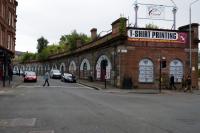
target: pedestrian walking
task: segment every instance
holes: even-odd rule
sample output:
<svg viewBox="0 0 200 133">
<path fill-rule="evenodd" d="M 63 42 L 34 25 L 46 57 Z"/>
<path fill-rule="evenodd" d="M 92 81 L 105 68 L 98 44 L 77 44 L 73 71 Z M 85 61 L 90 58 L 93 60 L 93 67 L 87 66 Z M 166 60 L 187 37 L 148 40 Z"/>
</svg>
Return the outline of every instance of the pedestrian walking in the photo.
<svg viewBox="0 0 200 133">
<path fill-rule="evenodd" d="M 192 86 L 191 88 L 192 83 L 191 76 L 188 76 L 186 80 L 186 86 L 187 86 L 185 90 L 183 91 L 185 92 L 189 91 L 192 92 Z"/>
<path fill-rule="evenodd" d="M 177 89 L 174 82 L 174 77 L 175 76 L 171 75 L 170 80 L 170 89 L 174 88 L 175 91 Z"/>
<path fill-rule="evenodd" d="M 184 75 L 182 78 L 181 87 L 182 90 L 185 90 L 187 86 L 186 84 L 186 80 Z"/>
<path fill-rule="evenodd" d="M 18 73 L 19 71 L 18 75 L 20 76 L 21 72 L 20 73 L 20 68 L 19 70 Z"/>
<path fill-rule="evenodd" d="M 47 71 L 44 76 L 45 83 L 44 81 L 43 87 L 46 86 L 46 82 L 49 87 L 49 80 L 48 82 L 49 78 L 49 73 Z"/>
</svg>

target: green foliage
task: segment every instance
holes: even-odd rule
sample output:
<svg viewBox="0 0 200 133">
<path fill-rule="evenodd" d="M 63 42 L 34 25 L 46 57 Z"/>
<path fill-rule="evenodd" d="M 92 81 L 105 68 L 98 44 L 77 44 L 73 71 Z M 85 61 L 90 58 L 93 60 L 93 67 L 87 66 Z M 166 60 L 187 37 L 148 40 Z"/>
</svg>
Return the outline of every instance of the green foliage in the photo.
<svg viewBox="0 0 200 133">
<path fill-rule="evenodd" d="M 91 41 L 91 38 L 86 35 L 81 33 L 77 33 L 75 29 L 71 34 L 67 35 L 65 35 L 61 36 L 59 44 L 56 44 L 48 45 L 48 40 L 43 37 L 42 37 L 37 40 L 38 44 L 37 46 L 38 52 L 39 53 L 32 54 L 34 53 L 28 53 L 28 52 L 19 57 L 20 62 L 26 62 L 34 60 L 38 60 L 40 61 L 47 60 L 51 54 L 52 55 L 53 55 L 61 53 L 67 51 L 76 49 L 77 41 L 78 40 L 80 40 L 82 44 L 83 44 L 87 43 Z"/>
<path fill-rule="evenodd" d="M 44 50 L 43 49 L 47 47 L 48 43 L 49 43 L 47 39 L 46 40 L 43 36 L 36 41 L 38 42 L 37 47 L 38 53 L 40 53 Z"/>
<path fill-rule="evenodd" d="M 77 41 L 78 40 L 80 40 L 82 44 L 83 44 L 87 43 L 91 41 L 91 38 L 86 35 L 82 33 L 77 33 L 77 31 L 75 30 L 70 33 L 72 34 L 66 35 L 61 36 L 59 44 L 61 45 L 65 44 L 63 45 L 68 45 L 69 50 L 74 50 L 76 49 Z"/>
<path fill-rule="evenodd" d="M 47 48 L 43 49 L 39 54 L 38 52 L 38 60 L 41 61 L 48 59 L 49 54 L 49 50 Z"/>
<path fill-rule="evenodd" d="M 119 30 L 121 34 L 125 34 L 126 32 L 126 18 L 121 17 L 120 20 L 120 25 Z"/>
<path fill-rule="evenodd" d="M 159 27 L 157 25 L 153 24 L 146 24 L 145 28 L 154 29 L 159 29 Z"/>
<path fill-rule="evenodd" d="M 37 54 L 31 53 L 25 52 L 27 53 L 25 53 L 20 57 L 18 58 L 20 58 L 20 62 L 24 63 L 25 62 L 31 61 L 32 60 L 36 60 L 37 58 Z"/>
<path fill-rule="evenodd" d="M 53 45 L 48 45 L 47 47 L 43 49 L 41 53 L 38 53 L 38 60 L 43 61 L 43 60 L 47 60 L 50 55 L 58 54 L 63 52 L 66 51 L 67 48 L 65 47 L 67 46 L 62 44 L 62 45 L 51 44 Z"/>
</svg>

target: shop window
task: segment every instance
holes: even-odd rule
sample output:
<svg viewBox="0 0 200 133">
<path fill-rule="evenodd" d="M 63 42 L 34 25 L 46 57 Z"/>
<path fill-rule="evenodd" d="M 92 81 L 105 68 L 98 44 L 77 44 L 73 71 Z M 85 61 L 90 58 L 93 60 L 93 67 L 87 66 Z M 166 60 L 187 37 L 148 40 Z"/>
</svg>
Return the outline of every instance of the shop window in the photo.
<svg viewBox="0 0 200 133">
<path fill-rule="evenodd" d="M 154 66 L 152 61 L 148 59 L 142 59 L 139 64 L 139 82 L 144 83 L 152 83 L 154 80 Z"/>
<path fill-rule="evenodd" d="M 179 60 L 173 60 L 172 62 L 171 60 L 170 67 L 170 76 L 173 75 L 174 77 L 175 82 L 178 83 L 182 82 L 183 74 L 183 63 Z"/>
</svg>

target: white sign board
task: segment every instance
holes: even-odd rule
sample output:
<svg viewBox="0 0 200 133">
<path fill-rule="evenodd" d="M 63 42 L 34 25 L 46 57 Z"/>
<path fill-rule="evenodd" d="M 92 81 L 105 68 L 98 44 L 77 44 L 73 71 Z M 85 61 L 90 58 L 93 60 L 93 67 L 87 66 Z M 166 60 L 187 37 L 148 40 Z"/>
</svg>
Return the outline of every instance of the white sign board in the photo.
<svg viewBox="0 0 200 133">
<path fill-rule="evenodd" d="M 165 19 L 165 7 L 164 6 L 154 5 L 149 5 L 151 6 L 147 6 L 147 18 L 154 19 Z"/>
</svg>

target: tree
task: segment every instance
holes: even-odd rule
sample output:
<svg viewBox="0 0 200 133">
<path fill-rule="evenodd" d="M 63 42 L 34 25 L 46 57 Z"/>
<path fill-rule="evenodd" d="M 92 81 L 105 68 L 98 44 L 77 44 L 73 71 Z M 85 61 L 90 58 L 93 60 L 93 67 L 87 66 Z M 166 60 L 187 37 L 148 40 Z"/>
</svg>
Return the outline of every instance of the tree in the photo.
<svg viewBox="0 0 200 133">
<path fill-rule="evenodd" d="M 77 33 L 77 31 L 75 30 L 70 33 L 72 34 L 66 35 L 61 36 L 59 44 L 61 45 L 62 44 L 69 45 L 69 49 L 72 50 L 76 49 L 77 40 L 80 40 L 82 44 L 83 44 L 87 43 L 91 41 L 91 38 L 86 35 L 82 33 Z"/>
<path fill-rule="evenodd" d="M 36 60 L 37 58 L 37 54 L 27 52 L 25 53 L 19 57 L 21 62 L 23 63 L 26 62 L 33 60 Z"/>
<path fill-rule="evenodd" d="M 48 48 L 44 48 L 39 54 L 38 52 L 38 59 L 39 61 L 43 61 L 47 59 L 48 59 L 49 53 L 50 53 Z"/>
<path fill-rule="evenodd" d="M 41 53 L 43 49 L 47 47 L 48 43 L 49 43 L 47 39 L 46 40 L 43 36 L 36 41 L 38 42 L 37 47 L 38 53 Z"/>
<path fill-rule="evenodd" d="M 159 29 L 159 27 L 157 25 L 153 24 L 146 24 L 145 28 L 154 29 Z"/>
</svg>

